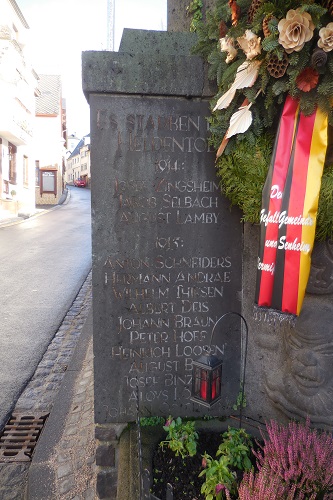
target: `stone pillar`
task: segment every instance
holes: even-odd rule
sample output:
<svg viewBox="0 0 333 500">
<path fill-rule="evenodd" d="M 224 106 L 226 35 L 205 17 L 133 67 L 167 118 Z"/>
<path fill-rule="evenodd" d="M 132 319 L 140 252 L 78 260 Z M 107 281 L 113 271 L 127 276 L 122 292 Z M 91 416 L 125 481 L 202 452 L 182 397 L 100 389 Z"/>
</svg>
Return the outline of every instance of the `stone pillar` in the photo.
<svg viewBox="0 0 333 500">
<path fill-rule="evenodd" d="M 168 31 L 181 32 L 186 32 L 190 31 L 191 16 L 187 14 L 187 8 L 189 5 L 191 0 L 168 0 L 167 13 L 167 25 Z M 215 0 L 203 0 L 203 6 L 202 11 L 204 20 L 205 14 L 207 9 L 214 7 L 215 3 Z"/>
<path fill-rule="evenodd" d="M 222 196 L 215 174 L 215 152 L 211 150 L 208 140 L 209 133 L 206 118 L 209 113 L 208 98 L 204 97 L 205 69 L 201 58 L 190 54 L 196 36 L 189 33 L 149 32 L 137 30 L 125 30 L 119 52 L 83 52 L 83 89 L 90 105 L 91 119 L 93 277 L 95 412 L 98 476 L 97 484 L 99 497 L 116 498 L 117 465 L 119 461 L 118 439 L 125 423 L 136 421 L 137 415 L 178 416 L 229 415 L 239 393 L 241 336 L 238 317 L 220 327 L 211 341 L 213 326 L 226 311 L 241 312 L 242 250 L 242 229 L 239 210 L 230 210 L 229 202 Z M 191 401 L 192 362 L 202 354 L 207 346 L 224 357 L 223 398 L 211 409 Z M 230 334 L 230 327 L 236 328 L 236 333 Z"/>
</svg>

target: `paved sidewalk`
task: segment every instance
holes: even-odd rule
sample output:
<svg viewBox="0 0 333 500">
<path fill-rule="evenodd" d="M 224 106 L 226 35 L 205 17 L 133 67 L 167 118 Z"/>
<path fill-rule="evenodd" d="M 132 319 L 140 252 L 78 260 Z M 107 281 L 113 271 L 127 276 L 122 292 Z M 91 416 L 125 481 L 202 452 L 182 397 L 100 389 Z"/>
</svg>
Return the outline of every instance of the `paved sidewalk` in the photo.
<svg viewBox="0 0 333 500">
<path fill-rule="evenodd" d="M 19 399 L 13 412 L 25 415 L 51 412 L 34 451 L 32 462 L 0 463 L 0 500 L 41 499 L 45 500 L 62 499 L 94 499 L 95 466 L 93 400 L 93 373 L 91 293 L 91 272 L 87 278 L 75 300 L 66 315 L 59 329 L 48 348 L 34 375 Z"/>
<path fill-rule="evenodd" d="M 55 205 L 37 205 L 34 212 L 30 214 L 22 214 L 14 216 L 7 214 L 3 218 L 0 213 L 0 227 L 5 227 L 21 223 L 22 222 L 27 219 L 34 218 L 59 208 L 64 204 L 68 203 L 71 195 L 70 190 L 66 187 L 57 204 Z"/>
<path fill-rule="evenodd" d="M 92 315 L 90 314 L 68 370 L 43 433 L 39 439 L 32 463 L 29 469 L 28 478 L 27 499 L 32 500 L 59 499 L 91 500 L 95 498 L 96 481 L 95 466 L 94 414 L 93 405 L 93 375 L 92 330 Z"/>
</svg>

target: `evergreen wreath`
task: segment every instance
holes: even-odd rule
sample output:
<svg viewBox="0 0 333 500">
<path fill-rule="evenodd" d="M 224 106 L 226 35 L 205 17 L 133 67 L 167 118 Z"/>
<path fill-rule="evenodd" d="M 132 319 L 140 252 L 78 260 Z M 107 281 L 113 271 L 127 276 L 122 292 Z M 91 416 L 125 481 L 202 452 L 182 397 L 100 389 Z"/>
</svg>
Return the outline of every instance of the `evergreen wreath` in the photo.
<svg viewBox="0 0 333 500">
<path fill-rule="evenodd" d="M 304 1 L 300 0 L 216 0 L 215 9 L 207 12 L 205 21 L 197 24 L 196 31 L 198 38 L 194 53 L 199 54 L 209 63 L 208 78 L 216 81 L 218 92 L 211 102 L 212 113 L 209 119 L 211 134 L 211 143 L 217 151 L 222 148 L 223 154 L 218 155 L 216 166 L 222 190 L 232 203 L 240 207 L 243 212 L 243 220 L 258 224 L 261 205 L 261 194 L 268 170 L 279 119 L 287 94 L 299 100 L 301 111 L 306 115 L 311 115 L 318 106 L 328 117 L 330 136 L 333 124 L 333 0 Z M 330 144 L 327 153 L 320 194 L 317 221 L 316 240 L 333 239 L 333 156 Z M 219 104 L 227 96 L 237 77 L 237 70 L 250 62 L 257 64 L 257 74 L 250 86 L 237 87 L 231 102 L 223 109 L 218 109 Z M 251 124 L 248 128 L 225 139 L 231 124 L 230 119 L 242 108 L 245 112 L 251 107 Z M 299 39 L 295 43 L 295 32 Z"/>
</svg>

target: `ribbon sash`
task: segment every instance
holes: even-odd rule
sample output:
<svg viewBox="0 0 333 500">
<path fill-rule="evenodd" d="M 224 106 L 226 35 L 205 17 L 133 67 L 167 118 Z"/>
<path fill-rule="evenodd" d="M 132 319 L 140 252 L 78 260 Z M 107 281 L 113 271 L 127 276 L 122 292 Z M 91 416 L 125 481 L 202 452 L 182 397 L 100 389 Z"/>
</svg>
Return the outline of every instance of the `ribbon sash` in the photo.
<svg viewBox="0 0 333 500">
<path fill-rule="evenodd" d="M 319 110 L 307 117 L 300 112 L 298 103 L 289 96 L 286 100 L 280 121 L 267 178 L 263 189 L 261 217 L 261 229 L 255 302 L 260 306 L 264 306 L 284 312 L 298 315 L 300 312 L 310 271 L 311 257 L 315 234 L 316 219 L 321 180 L 327 145 L 327 117 Z"/>
</svg>

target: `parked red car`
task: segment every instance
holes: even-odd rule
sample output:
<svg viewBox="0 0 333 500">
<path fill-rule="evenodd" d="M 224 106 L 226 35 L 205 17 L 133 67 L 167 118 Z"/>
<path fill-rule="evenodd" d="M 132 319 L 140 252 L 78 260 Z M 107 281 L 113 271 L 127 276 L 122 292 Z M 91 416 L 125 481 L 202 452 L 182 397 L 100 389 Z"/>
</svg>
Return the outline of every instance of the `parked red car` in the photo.
<svg viewBox="0 0 333 500">
<path fill-rule="evenodd" d="M 74 181 L 74 186 L 81 187 L 86 187 L 86 181 L 83 179 L 79 178 L 75 180 Z"/>
</svg>

